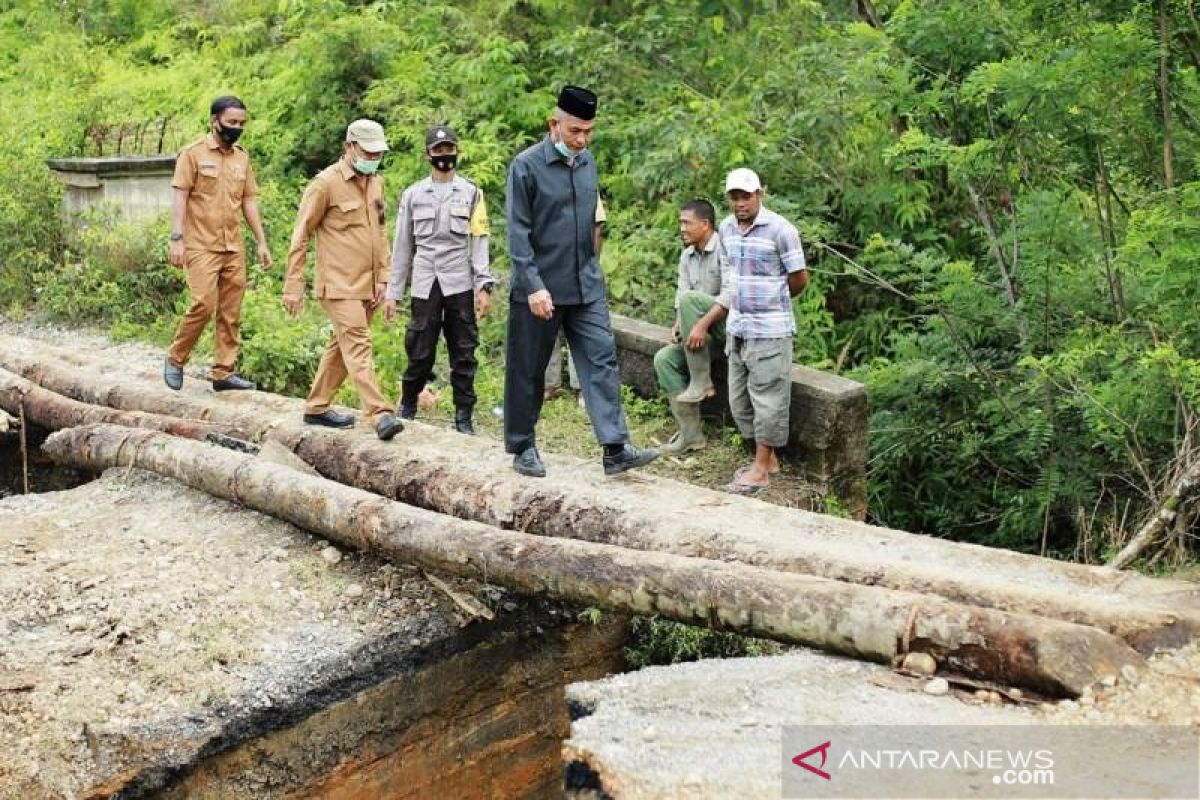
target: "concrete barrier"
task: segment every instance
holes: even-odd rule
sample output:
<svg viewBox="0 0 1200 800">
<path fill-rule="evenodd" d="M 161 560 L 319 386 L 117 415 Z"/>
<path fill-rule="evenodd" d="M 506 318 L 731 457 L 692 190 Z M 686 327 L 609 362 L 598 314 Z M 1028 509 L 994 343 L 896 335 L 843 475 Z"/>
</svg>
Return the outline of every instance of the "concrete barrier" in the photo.
<svg viewBox="0 0 1200 800">
<path fill-rule="evenodd" d="M 793 364 L 789 445 L 780 455 L 799 466 L 806 478 L 824 490 L 832 492 L 853 517 L 862 518 L 866 511 L 866 469 L 869 425 L 866 389 L 863 384 L 832 374 Z M 654 353 L 671 342 L 669 328 L 613 313 L 612 320 L 617 346 L 622 381 L 643 397 L 660 396 L 653 366 Z M 727 399 L 725 358 L 714 359 L 714 381 L 718 388 L 718 396 L 704 405 L 704 414 L 732 425 Z"/>
<path fill-rule="evenodd" d="M 66 186 L 63 200 L 64 210 L 68 215 L 79 214 L 103 203 L 116 207 L 122 218 L 132 220 L 146 220 L 170 211 L 172 199 L 170 184 L 176 158 L 174 154 L 146 156 L 118 156 L 87 158 L 60 158 L 47 160 L 47 165 Z"/>
</svg>

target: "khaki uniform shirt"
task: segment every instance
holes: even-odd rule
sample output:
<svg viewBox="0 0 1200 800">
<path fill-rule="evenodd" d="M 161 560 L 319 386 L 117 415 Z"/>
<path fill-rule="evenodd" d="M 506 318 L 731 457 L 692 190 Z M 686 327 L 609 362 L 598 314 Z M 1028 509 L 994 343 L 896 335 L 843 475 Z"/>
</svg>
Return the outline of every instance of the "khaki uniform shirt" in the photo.
<svg viewBox="0 0 1200 800">
<path fill-rule="evenodd" d="M 714 232 L 704 246 L 698 250 L 695 246 L 687 246 L 681 254 L 674 308 L 679 309 L 681 295 L 688 291 L 698 291 L 716 298 L 721 297 L 722 261 L 719 236 Z"/>
<path fill-rule="evenodd" d="M 243 241 L 240 227 L 241 207 L 244 199 L 258 196 L 258 186 L 246 151 L 237 144 L 226 150 L 220 147 L 215 136 L 210 133 L 182 150 L 177 157 L 172 184 L 173 188 L 189 190 L 184 221 L 183 242 L 186 251 L 243 252 Z"/>
<path fill-rule="evenodd" d="M 309 239 L 315 230 L 317 239 L 317 254 L 314 287 L 314 296 L 335 299 L 370 299 L 374 297 L 374 285 L 387 282 L 389 254 L 384 217 L 383 185 L 381 176 L 359 176 L 343 159 L 316 175 L 305 191 L 289 248 L 284 296 L 299 297 L 304 290 L 304 269 Z"/>
<path fill-rule="evenodd" d="M 410 277 L 412 296 L 427 300 L 435 279 L 446 296 L 479 289 L 495 283 L 489 268 L 488 240 L 489 228 L 485 201 L 481 192 L 471 181 L 455 175 L 442 196 L 432 178 L 426 178 L 410 186 L 402 193 L 397 212 L 397 223 L 387 297 L 393 300 L 399 300 Z"/>
</svg>

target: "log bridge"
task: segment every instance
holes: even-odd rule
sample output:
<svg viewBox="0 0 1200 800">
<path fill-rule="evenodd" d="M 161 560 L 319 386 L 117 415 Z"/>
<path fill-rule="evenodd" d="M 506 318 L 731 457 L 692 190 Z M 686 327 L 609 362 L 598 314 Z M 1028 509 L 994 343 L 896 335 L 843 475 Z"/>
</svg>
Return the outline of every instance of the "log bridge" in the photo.
<svg viewBox="0 0 1200 800">
<path fill-rule="evenodd" d="M 120 465 L 148 470 L 295 524 L 334 541 L 436 572 L 485 580 L 527 594 L 636 614 L 654 614 L 680 621 L 798 644 L 895 666 L 913 651 L 932 655 L 942 673 L 1030 690 L 1048 697 L 1075 696 L 1126 666 L 1141 667 L 1152 650 L 1190 643 L 1200 632 L 1200 592 L 1194 585 L 938 539 L 782 507 L 644 474 L 602 481 L 595 464 L 560 457 L 550 478 L 534 480 L 515 475 L 498 444 L 414 423 L 395 442 L 380 443 L 365 426 L 346 432 L 302 426 L 300 401 L 259 392 L 217 394 L 192 381 L 179 394 L 165 390 L 157 373 L 132 371 L 112 353 L 79 353 L 24 337 L 0 336 L 0 408 L 56 432 L 44 445 L 50 456 L 61 463 L 97 470 Z M 214 437 L 280 444 L 319 473 L 314 475 L 210 443 Z"/>
</svg>

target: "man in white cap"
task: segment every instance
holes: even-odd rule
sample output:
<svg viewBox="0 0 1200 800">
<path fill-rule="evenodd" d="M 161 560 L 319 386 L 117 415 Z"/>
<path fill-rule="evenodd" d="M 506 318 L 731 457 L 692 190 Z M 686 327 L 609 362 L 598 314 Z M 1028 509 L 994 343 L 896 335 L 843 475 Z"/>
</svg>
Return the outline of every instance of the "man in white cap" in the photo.
<svg viewBox="0 0 1200 800">
<path fill-rule="evenodd" d="M 720 299 L 698 324 L 704 331 L 728 315 L 726 329 L 729 399 L 735 422 L 745 441 L 754 443 L 754 461 L 737 471 L 726 489 L 741 494 L 755 494 L 770 484 L 770 475 L 779 471 L 776 449 L 786 444 L 789 432 L 790 380 L 795 329 L 791 298 L 801 293 L 809 281 L 800 237 L 794 225 L 762 205 L 763 189 L 757 173 L 744 167 L 729 172 L 724 190 L 732 213 L 723 220 L 718 230 L 725 266 Z"/>
<path fill-rule="evenodd" d="M 388 145 L 381 124 L 362 118 L 348 125 L 342 159 L 319 173 L 305 190 L 289 250 L 283 297 L 284 308 L 294 317 L 302 307 L 305 284 L 304 271 L 309 239 L 316 232 L 317 246 L 314 294 L 333 322 L 333 336 L 321 359 L 308 399 L 303 419 L 308 424 L 345 428 L 354 425 L 354 416 L 335 411 L 331 406 L 335 393 L 349 375 L 358 393 L 362 407 L 380 439 L 391 440 L 404 426 L 391 412 L 392 405 L 381 394 L 374 369 L 369 324 L 375 309 L 383 302 L 387 286 L 389 259 L 382 180 L 376 173 Z"/>
</svg>

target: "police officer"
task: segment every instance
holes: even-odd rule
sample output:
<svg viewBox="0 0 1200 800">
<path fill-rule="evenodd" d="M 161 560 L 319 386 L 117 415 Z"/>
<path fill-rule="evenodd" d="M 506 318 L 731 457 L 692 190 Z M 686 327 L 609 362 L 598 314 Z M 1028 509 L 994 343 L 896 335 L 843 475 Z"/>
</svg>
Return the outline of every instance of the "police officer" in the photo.
<svg viewBox="0 0 1200 800">
<path fill-rule="evenodd" d="M 432 166 L 430 176 L 407 187 L 400 197 L 384 317 L 389 324 L 395 319 L 397 302 L 411 279 L 411 314 L 405 338 L 407 360 L 398 412 L 402 419 L 414 419 L 418 408 L 418 400 L 432 374 L 439 333 L 443 330 L 450 361 L 456 431 L 474 435 L 472 416 L 476 400 L 474 381 L 477 365 L 475 351 L 478 344 L 478 318 L 488 314 L 494 280 L 489 268 L 487 210 L 480 188 L 456 173 L 458 137 L 450 126 L 434 126 L 425 133 L 425 156 Z"/>
<path fill-rule="evenodd" d="M 514 470 L 521 474 L 540 478 L 547 473 L 536 447 L 535 428 L 543 401 L 544 373 L 560 328 L 565 331 L 595 435 L 603 448 L 602 465 L 608 476 L 650 463 L 659 452 L 632 447 L 620 398 L 616 352 L 599 260 L 598 212 L 599 204 L 596 164 L 587 148 L 594 132 L 597 98 L 591 91 L 574 85 L 562 88 L 546 137 L 516 156 L 508 171 L 506 212 L 512 270 L 506 352 L 504 419 L 506 451 L 514 454 Z"/>
<path fill-rule="evenodd" d="M 307 400 L 304 423 L 339 428 L 352 427 L 356 418 L 330 408 L 335 394 L 347 377 L 352 380 L 365 412 L 380 439 L 389 440 L 404 429 L 380 391 L 374 369 L 369 324 L 375 308 L 383 302 L 386 291 L 388 252 L 382 179 L 375 174 L 388 147 L 381 124 L 364 118 L 349 124 L 341 159 L 315 176 L 303 195 L 289 249 L 282 305 L 294 317 L 302 307 L 305 284 L 304 271 L 309 241 L 315 232 L 318 244 L 313 292 L 333 323 L 333 335 L 321 359 Z"/>
<path fill-rule="evenodd" d="M 184 377 L 183 368 L 209 320 L 215 316 L 214 357 L 210 377 L 216 391 L 254 389 L 254 384 L 233 372 L 240 345 L 240 316 L 246 284 L 246 272 L 239 212 L 243 214 L 254 235 L 261 267 L 268 270 L 272 264 L 257 201 L 258 188 L 247 152 L 237 143 L 247 121 L 246 107 L 238 97 L 221 96 L 210 105 L 210 132 L 179 153 L 172 182 L 173 191 L 172 229 L 168 254 L 171 265 L 186 269 L 191 302 L 164 361 L 163 376 L 168 388 L 180 390 Z"/>
</svg>

